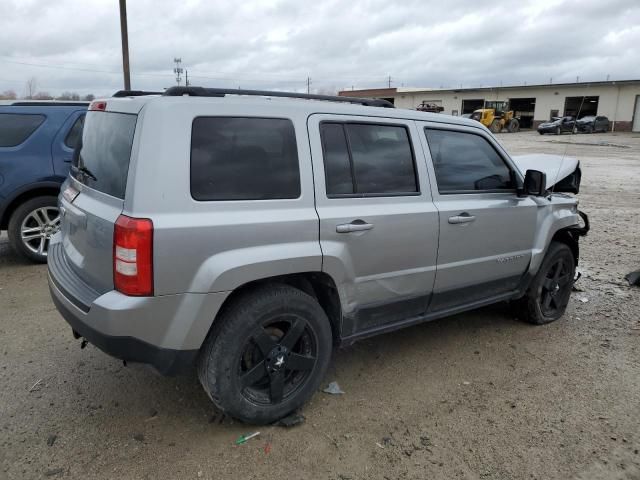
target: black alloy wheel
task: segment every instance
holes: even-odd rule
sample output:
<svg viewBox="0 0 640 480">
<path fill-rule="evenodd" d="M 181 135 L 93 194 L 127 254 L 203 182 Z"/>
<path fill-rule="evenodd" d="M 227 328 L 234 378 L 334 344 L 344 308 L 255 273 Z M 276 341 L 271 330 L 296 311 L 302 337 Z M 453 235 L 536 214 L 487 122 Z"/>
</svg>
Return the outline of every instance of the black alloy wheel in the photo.
<svg viewBox="0 0 640 480">
<path fill-rule="evenodd" d="M 222 309 L 201 349 L 198 361 L 198 376 L 205 390 L 217 407 L 230 416 L 248 423 L 259 424 L 268 424 L 280 419 L 301 407 L 318 389 L 330 362 L 333 343 L 333 335 L 330 321 L 322 307 L 314 296 L 290 285 L 276 283 L 256 286 L 234 296 Z"/>
<path fill-rule="evenodd" d="M 256 328 L 246 343 L 239 361 L 237 373 L 243 396 L 249 401 L 261 405 L 276 405 L 295 394 L 307 381 L 317 361 L 317 339 L 308 322 L 303 318 L 291 315 L 269 320 L 266 324 Z"/>
<path fill-rule="evenodd" d="M 551 264 L 542 282 L 539 302 L 542 314 L 547 317 L 553 317 L 557 315 L 559 311 L 564 312 L 569 299 L 573 282 L 573 267 L 566 262 L 564 258 L 560 257 L 555 262 Z"/>
<path fill-rule="evenodd" d="M 516 315 L 521 319 L 527 322 L 540 325 L 552 322 L 562 317 L 568 305 L 574 280 L 576 260 L 572 251 L 567 244 L 553 241 L 550 245 L 539 269 L 524 296 L 513 303 Z"/>
</svg>

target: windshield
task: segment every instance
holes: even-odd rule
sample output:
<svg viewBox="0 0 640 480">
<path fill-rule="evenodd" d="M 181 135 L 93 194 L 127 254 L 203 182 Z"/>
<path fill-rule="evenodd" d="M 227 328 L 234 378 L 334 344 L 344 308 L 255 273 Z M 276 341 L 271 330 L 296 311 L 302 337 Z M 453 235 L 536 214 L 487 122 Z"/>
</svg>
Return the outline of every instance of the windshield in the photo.
<svg viewBox="0 0 640 480">
<path fill-rule="evenodd" d="M 87 114 L 79 151 L 75 157 L 71 171 L 72 176 L 89 187 L 112 196 L 123 199 L 125 191 L 132 145 L 137 116 L 129 114 L 95 111 Z"/>
</svg>

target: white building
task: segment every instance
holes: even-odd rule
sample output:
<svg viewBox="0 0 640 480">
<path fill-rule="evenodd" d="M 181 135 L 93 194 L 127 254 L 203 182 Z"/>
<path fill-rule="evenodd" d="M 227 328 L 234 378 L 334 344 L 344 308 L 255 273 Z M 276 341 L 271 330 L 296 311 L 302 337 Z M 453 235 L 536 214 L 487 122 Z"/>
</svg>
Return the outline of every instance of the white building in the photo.
<svg viewBox="0 0 640 480">
<path fill-rule="evenodd" d="M 382 98 L 392 101 L 398 108 L 414 109 L 423 102 L 431 103 L 444 107 L 444 114 L 459 115 L 469 113 L 483 107 L 485 101 L 510 101 L 511 107 L 521 119 L 521 127 L 526 128 L 535 128 L 539 124 L 555 116 L 573 116 L 602 115 L 609 118 L 612 130 L 640 132 L 640 80 L 588 82 L 538 85 L 466 88 L 453 89 L 407 88 L 391 88 L 341 91 L 338 95 L 347 96 Z"/>
</svg>

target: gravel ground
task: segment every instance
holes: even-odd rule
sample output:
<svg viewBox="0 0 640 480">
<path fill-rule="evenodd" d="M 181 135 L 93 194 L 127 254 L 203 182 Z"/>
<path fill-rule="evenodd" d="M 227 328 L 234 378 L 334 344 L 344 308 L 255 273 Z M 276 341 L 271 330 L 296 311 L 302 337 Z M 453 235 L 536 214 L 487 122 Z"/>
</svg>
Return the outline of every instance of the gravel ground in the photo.
<svg viewBox="0 0 640 480">
<path fill-rule="evenodd" d="M 640 288 L 627 286 L 623 275 L 640 267 L 640 134 L 610 134 L 552 137 L 525 132 L 499 135 L 511 153 L 541 152 L 566 154 L 581 158 L 584 172 L 580 206 L 590 215 L 593 230 L 582 243 L 581 279 L 564 318 L 540 328 L 516 322 L 501 305 L 425 324 L 365 341 L 337 352 L 325 382 L 337 380 L 346 394 L 333 396 L 318 392 L 303 411 L 307 422 L 294 428 L 267 427 L 245 445 L 234 446 L 237 436 L 256 430 L 218 415 L 192 374 L 177 378 L 161 378 L 143 368 L 126 367 L 90 345 L 83 351 L 51 303 L 47 289 L 45 267 L 26 264 L 10 253 L 5 235 L 0 240 L 0 478 L 22 479 L 39 478 L 183 478 L 418 479 L 640 479 Z"/>
</svg>

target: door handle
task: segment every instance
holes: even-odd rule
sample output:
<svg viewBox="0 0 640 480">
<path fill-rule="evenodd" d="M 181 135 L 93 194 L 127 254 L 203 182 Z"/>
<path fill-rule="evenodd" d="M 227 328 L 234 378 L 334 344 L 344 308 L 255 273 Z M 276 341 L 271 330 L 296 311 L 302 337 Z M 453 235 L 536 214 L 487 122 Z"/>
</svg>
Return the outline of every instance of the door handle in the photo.
<svg viewBox="0 0 640 480">
<path fill-rule="evenodd" d="M 70 156 L 68 157 L 63 157 L 63 162 L 67 163 L 71 163 L 72 161 L 72 157 Z"/>
<path fill-rule="evenodd" d="M 462 224 L 469 223 L 475 221 L 476 217 L 468 214 L 469 213 L 464 212 L 456 216 L 452 216 L 448 218 L 448 223 L 453 224 Z"/>
<path fill-rule="evenodd" d="M 374 225 L 365 222 L 361 220 L 354 220 L 353 222 L 345 224 L 341 224 L 336 226 L 336 233 L 349 233 L 369 230 L 373 229 Z"/>
</svg>

